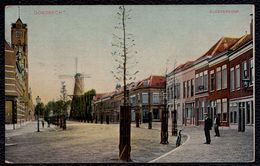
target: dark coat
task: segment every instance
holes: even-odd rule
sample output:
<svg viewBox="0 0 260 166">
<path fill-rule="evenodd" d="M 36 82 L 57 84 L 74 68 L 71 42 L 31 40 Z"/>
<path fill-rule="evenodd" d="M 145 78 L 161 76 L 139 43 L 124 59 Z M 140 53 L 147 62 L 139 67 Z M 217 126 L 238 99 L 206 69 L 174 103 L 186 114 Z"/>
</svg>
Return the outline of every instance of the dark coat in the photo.
<svg viewBox="0 0 260 166">
<path fill-rule="evenodd" d="M 212 120 L 210 118 L 206 118 L 208 119 L 205 119 L 204 126 L 204 130 L 211 130 L 212 128 Z"/>
<path fill-rule="evenodd" d="M 217 116 L 216 121 L 217 126 L 220 126 L 220 118 L 218 117 Z"/>
</svg>

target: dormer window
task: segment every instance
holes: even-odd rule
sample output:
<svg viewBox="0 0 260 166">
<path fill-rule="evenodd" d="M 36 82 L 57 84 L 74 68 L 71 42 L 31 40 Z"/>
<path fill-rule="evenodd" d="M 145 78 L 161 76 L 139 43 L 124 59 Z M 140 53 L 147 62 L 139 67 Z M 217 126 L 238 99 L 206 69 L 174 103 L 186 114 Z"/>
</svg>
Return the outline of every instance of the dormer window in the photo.
<svg viewBox="0 0 260 166">
<path fill-rule="evenodd" d="M 148 87 L 148 80 L 145 80 L 143 84 L 145 86 L 143 87 Z"/>
</svg>

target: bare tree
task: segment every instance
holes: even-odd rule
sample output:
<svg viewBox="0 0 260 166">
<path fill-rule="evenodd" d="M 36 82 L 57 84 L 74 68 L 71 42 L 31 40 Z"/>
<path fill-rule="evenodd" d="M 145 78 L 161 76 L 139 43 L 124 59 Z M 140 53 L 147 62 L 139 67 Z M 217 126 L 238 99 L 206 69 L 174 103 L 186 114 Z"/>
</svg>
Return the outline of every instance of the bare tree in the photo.
<svg viewBox="0 0 260 166">
<path fill-rule="evenodd" d="M 60 101 L 62 102 L 61 108 L 62 112 L 62 122 L 60 127 L 63 127 L 61 128 L 66 129 L 66 122 L 67 110 L 68 104 L 67 100 L 68 102 L 68 97 L 66 88 L 65 81 L 62 81 L 61 84 L 61 89 L 60 93 L 61 93 L 60 97 Z"/>
<path fill-rule="evenodd" d="M 127 84 L 128 83 L 135 80 L 136 79 L 135 75 L 140 71 L 135 70 L 135 71 L 131 70 L 139 63 L 135 60 L 134 55 L 138 53 L 136 52 L 138 51 L 134 50 L 135 42 L 133 34 L 129 33 L 128 32 L 127 26 L 131 19 L 130 15 L 131 9 L 126 10 L 125 6 L 119 6 L 119 10 L 117 13 L 117 17 L 119 20 L 118 24 L 114 27 L 116 31 L 117 32 L 113 34 L 113 41 L 112 43 L 113 51 L 111 52 L 112 56 L 116 63 L 116 67 L 115 65 L 114 68 L 111 72 L 116 80 L 120 82 L 123 81 L 124 95 L 124 105 L 128 105 Z"/>
</svg>

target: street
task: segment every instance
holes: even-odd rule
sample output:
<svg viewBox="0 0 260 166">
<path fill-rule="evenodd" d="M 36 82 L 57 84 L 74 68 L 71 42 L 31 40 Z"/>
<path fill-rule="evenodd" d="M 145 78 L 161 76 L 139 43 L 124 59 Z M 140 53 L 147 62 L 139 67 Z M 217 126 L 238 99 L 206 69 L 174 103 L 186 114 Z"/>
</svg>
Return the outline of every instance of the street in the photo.
<svg viewBox="0 0 260 166">
<path fill-rule="evenodd" d="M 6 130 L 6 161 L 14 163 L 100 163 L 107 162 L 111 163 L 123 162 L 118 160 L 119 124 L 98 124 L 84 123 L 68 121 L 67 126 L 67 130 L 64 131 L 53 125 L 49 128 L 40 128 L 40 133 L 36 132 L 37 122 L 30 123 L 23 127 L 16 130 Z M 203 127 L 193 126 L 178 126 L 179 129 L 183 129 L 182 146 L 175 148 L 176 137 L 171 136 L 171 127 L 169 124 L 169 145 L 160 145 L 160 122 L 153 122 L 153 129 L 148 130 L 148 123 L 142 124 L 140 128 L 136 128 L 134 123 L 132 123 L 131 132 L 131 158 L 133 162 L 186 162 L 249 162 L 253 161 L 253 132 L 252 128 L 243 133 L 234 129 L 226 128 L 220 128 L 220 133 L 221 137 L 214 137 L 215 132 L 211 129 L 211 145 L 202 144 L 205 142 Z"/>
<path fill-rule="evenodd" d="M 6 154 L 5 156 L 7 161 L 15 163 L 85 163 L 108 162 L 122 162 L 118 160 L 119 132 L 119 124 L 97 124 L 73 122 L 68 121 L 67 126 L 67 130 L 64 131 L 57 127 L 53 126 L 50 128 L 40 128 L 40 132 L 36 132 L 37 123 L 35 122 L 29 124 L 22 128 L 15 130 L 10 130 L 6 131 Z M 156 129 L 149 130 L 143 127 L 148 125 L 146 124 L 142 124 L 140 129 L 132 126 L 131 131 L 131 158 L 133 162 L 148 162 L 170 151 L 175 148 L 175 143 L 176 137 L 169 136 L 169 145 L 164 145 L 160 144 L 160 130 Z"/>
</svg>

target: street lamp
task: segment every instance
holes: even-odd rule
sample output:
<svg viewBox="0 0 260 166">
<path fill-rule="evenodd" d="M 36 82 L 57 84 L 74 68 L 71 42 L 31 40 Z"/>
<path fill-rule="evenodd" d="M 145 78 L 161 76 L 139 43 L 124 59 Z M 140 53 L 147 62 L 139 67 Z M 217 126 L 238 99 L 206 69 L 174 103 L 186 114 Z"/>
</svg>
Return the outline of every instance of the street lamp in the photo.
<svg viewBox="0 0 260 166">
<path fill-rule="evenodd" d="M 37 111 L 36 109 L 37 113 L 37 132 L 40 132 L 39 127 L 39 114 L 40 108 L 39 110 L 40 105 L 39 105 L 41 101 L 41 99 L 38 95 L 36 98 L 36 100 L 37 106 L 36 104 Z"/>
</svg>

